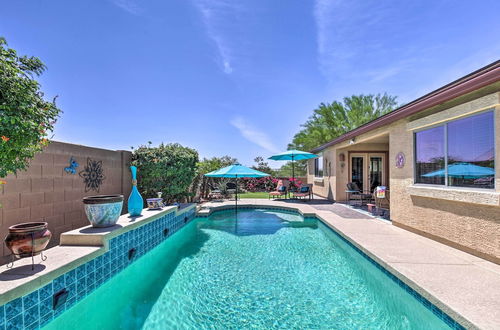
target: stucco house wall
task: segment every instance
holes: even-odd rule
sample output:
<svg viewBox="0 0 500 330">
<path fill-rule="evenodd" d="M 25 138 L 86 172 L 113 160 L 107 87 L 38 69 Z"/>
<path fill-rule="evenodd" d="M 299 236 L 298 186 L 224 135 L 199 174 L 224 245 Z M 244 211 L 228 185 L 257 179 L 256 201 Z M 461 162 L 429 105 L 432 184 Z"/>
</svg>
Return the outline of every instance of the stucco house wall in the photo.
<svg viewBox="0 0 500 330">
<path fill-rule="evenodd" d="M 346 141 L 326 148 L 323 152 L 336 160 L 332 165 L 333 170 L 329 178 L 324 177 L 323 182 L 333 183 L 331 200 L 344 201 L 346 184 L 349 180 L 348 160 L 348 151 L 363 150 L 382 150 L 384 145 L 369 143 L 385 133 L 390 138 L 386 147 L 388 151 L 388 168 L 389 176 L 391 219 L 393 224 L 436 240 L 497 263 L 500 263 L 500 117 L 500 93 L 497 85 L 492 94 L 490 88 L 471 94 L 459 100 L 454 100 L 426 110 L 419 114 L 410 118 L 405 118 L 356 137 L 354 145 Z M 495 183 L 495 189 L 477 189 L 414 184 L 414 140 L 413 135 L 415 130 L 476 113 L 487 109 L 495 109 Z M 309 161 L 309 183 L 314 183 L 314 193 L 328 198 L 325 187 L 314 180 L 314 161 Z M 403 168 L 396 167 L 396 155 L 402 151 L 407 159 Z M 338 161 L 340 152 L 345 154 L 345 166 Z"/>
<path fill-rule="evenodd" d="M 420 120 L 411 122 L 403 120 L 396 123 L 390 130 L 390 157 L 391 219 L 395 225 L 402 227 L 495 262 L 500 263 L 500 151 L 500 135 L 498 129 L 500 125 L 500 93 L 494 93 L 469 102 L 440 111 L 432 116 L 424 117 Z M 413 128 L 420 127 L 422 123 L 429 125 L 467 115 L 490 108 L 495 108 L 496 133 L 495 138 L 496 157 L 495 162 L 496 182 L 495 189 L 474 189 L 419 185 L 414 185 Z M 403 152 L 406 156 L 406 165 L 402 168 L 398 168 L 394 165 L 397 152 Z"/>
</svg>

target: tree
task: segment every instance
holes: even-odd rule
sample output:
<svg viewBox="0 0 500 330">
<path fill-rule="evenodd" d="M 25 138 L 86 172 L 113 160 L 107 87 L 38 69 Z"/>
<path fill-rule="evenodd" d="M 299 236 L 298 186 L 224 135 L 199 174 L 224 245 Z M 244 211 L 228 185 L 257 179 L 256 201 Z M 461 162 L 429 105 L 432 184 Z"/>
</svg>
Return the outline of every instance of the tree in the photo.
<svg viewBox="0 0 500 330">
<path fill-rule="evenodd" d="M 342 102 L 336 101 L 332 103 L 321 103 L 319 106 L 302 126 L 303 128 L 295 135 L 291 144 L 289 144 L 289 148 L 304 150 L 310 150 L 323 144 L 389 112 L 395 109 L 397 105 L 396 96 L 390 96 L 385 93 L 374 95 L 354 95 L 350 97 L 345 97 Z"/>
<path fill-rule="evenodd" d="M 238 160 L 227 155 L 222 157 L 213 157 L 209 159 L 205 158 L 197 164 L 197 177 L 193 189 L 199 191 L 200 197 L 205 198 L 208 196 L 210 186 L 216 186 L 225 185 L 228 181 L 228 179 L 218 178 L 213 178 L 205 177 L 204 174 L 214 171 L 219 169 L 233 164 Z"/>
<path fill-rule="evenodd" d="M 274 177 L 275 171 L 269 166 L 268 162 L 265 162 L 263 157 L 259 156 L 258 155 L 255 159 L 254 157 L 254 163 L 255 161 L 256 165 L 252 166 L 253 169 L 269 174 Z"/>
<path fill-rule="evenodd" d="M 181 145 L 177 143 L 167 144 L 162 143 L 158 147 L 142 146 L 133 151 L 131 164 L 138 168 L 137 176 L 138 184 L 141 192 L 148 198 L 157 197 L 157 192 L 163 192 L 162 197 L 168 202 L 172 202 L 184 200 L 190 196 L 189 189 L 196 175 L 198 159 L 198 151 Z"/>
<path fill-rule="evenodd" d="M 299 160 L 294 162 L 294 168 L 295 176 L 298 177 L 305 177 L 307 173 L 307 160 Z M 284 163 L 277 172 L 276 175 L 280 177 L 292 177 L 292 163 L 291 161 Z"/>
<path fill-rule="evenodd" d="M 60 112 L 55 103 L 55 98 L 51 101 L 46 101 L 40 89 L 40 84 L 33 78 L 40 76 L 47 67 L 37 57 L 19 56 L 15 50 L 8 47 L 6 40 L 0 36 L 0 179 L 10 173 L 16 174 L 18 170 L 22 170 L 27 168 L 30 160 L 48 144 L 48 135 L 52 130 Z M 5 182 L 0 180 L 1 184 Z"/>
</svg>

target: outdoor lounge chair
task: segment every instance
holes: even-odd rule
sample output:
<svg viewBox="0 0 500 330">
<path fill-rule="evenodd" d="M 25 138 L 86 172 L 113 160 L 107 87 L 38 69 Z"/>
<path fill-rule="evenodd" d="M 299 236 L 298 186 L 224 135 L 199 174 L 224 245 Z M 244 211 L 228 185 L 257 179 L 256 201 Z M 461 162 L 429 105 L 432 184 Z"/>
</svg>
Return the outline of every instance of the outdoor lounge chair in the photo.
<svg viewBox="0 0 500 330">
<path fill-rule="evenodd" d="M 349 204 L 351 200 L 359 200 L 361 204 L 360 203 L 361 206 L 371 201 L 373 197 L 372 193 L 370 192 L 366 192 L 359 188 L 357 184 L 355 182 L 351 182 L 347 184 L 347 188 L 346 193 Z"/>
<path fill-rule="evenodd" d="M 308 197 L 310 201 L 313 197 L 312 190 L 312 185 L 310 184 L 306 184 L 308 185 L 302 185 L 298 191 L 292 193 L 294 198 L 304 199 Z"/>
<path fill-rule="evenodd" d="M 382 187 L 384 191 L 383 198 L 382 196 L 378 196 L 377 192 L 377 188 L 379 188 L 380 187 L 376 187 L 373 192 L 373 197 L 375 202 L 377 215 L 382 215 L 389 211 L 390 209 L 390 191 L 384 186 L 385 187 L 380 186 L 381 189 Z"/>
<path fill-rule="evenodd" d="M 278 185 L 277 189 L 274 191 L 269 192 L 269 196 L 268 197 L 269 199 L 273 198 L 273 199 L 277 198 L 281 198 L 283 196 L 287 197 L 288 193 L 288 190 L 286 186 L 284 185 Z"/>
</svg>

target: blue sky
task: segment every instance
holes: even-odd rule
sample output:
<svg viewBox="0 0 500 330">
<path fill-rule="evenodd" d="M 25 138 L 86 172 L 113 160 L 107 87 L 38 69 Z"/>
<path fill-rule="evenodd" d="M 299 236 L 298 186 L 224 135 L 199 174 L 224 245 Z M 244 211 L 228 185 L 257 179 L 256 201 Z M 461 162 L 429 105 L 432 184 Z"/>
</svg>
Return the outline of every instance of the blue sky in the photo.
<svg viewBox="0 0 500 330">
<path fill-rule="evenodd" d="M 145 143 L 176 142 L 195 148 L 204 157 L 230 155 L 250 166 L 255 155 L 268 156 L 284 149 L 318 103 L 333 101 L 353 94 L 386 92 L 398 96 L 400 102 L 407 102 L 498 59 L 500 54 L 500 25 L 497 17 L 500 7 L 499 1 L 445 1 L 289 0 L 285 1 L 255 0 L 173 0 L 13 1 L 1 0 L 0 32 L 19 53 L 39 56 L 49 68 L 40 80 L 47 97 L 59 95 L 58 104 L 64 111 L 56 127 L 55 140 L 113 149 L 125 149 Z"/>
</svg>

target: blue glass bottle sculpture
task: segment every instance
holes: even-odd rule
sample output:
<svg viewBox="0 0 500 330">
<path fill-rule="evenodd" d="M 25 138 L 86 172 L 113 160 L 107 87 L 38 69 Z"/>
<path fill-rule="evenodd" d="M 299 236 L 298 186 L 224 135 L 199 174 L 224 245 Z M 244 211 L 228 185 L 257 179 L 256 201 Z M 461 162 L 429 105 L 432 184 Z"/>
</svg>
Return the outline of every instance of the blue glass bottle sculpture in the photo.
<svg viewBox="0 0 500 330">
<path fill-rule="evenodd" d="M 143 208 L 143 199 L 139 192 L 137 188 L 137 182 L 136 175 L 137 169 L 134 165 L 130 167 L 132 174 L 132 190 L 128 200 L 128 211 L 131 217 L 132 216 L 140 216 Z"/>
</svg>

